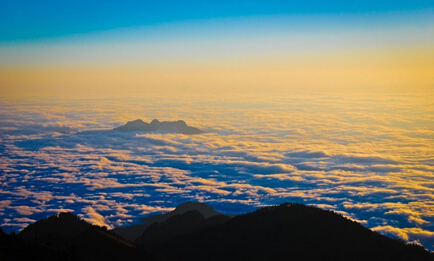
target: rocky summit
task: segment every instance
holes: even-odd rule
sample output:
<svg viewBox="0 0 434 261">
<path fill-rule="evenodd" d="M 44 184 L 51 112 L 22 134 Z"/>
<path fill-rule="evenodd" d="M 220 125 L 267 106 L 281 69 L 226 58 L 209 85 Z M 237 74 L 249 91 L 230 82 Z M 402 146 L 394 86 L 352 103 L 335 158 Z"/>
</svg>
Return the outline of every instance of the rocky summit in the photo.
<svg viewBox="0 0 434 261">
<path fill-rule="evenodd" d="M 200 134 L 205 132 L 195 127 L 188 126 L 185 122 L 181 120 L 175 121 L 164 121 L 160 122 L 159 120 L 155 119 L 150 122 L 152 123 L 147 123 L 140 119 L 135 120 L 127 122 L 128 123 L 124 125 L 116 128 L 113 130 L 128 132 L 153 132 L 176 133 L 189 135 Z"/>
</svg>

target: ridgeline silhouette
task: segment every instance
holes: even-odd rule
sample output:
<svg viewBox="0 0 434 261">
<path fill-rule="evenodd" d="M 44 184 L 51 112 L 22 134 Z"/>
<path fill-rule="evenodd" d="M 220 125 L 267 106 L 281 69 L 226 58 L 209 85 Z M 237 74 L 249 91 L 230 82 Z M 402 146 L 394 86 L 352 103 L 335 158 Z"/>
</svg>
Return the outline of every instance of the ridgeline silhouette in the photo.
<svg viewBox="0 0 434 261">
<path fill-rule="evenodd" d="M 145 232 L 136 241 L 136 243 L 140 244 L 150 250 L 151 250 L 168 241 L 184 235 L 187 235 L 200 230 L 212 227 L 216 225 L 225 223 L 231 218 L 226 215 L 216 215 L 206 218 L 205 218 L 203 214 L 196 210 L 192 210 L 181 214 L 177 214 L 162 222 L 156 222 L 147 228 Z"/>
<path fill-rule="evenodd" d="M 195 210 L 202 214 L 204 218 L 208 218 L 219 215 L 223 215 L 222 213 L 218 212 L 210 206 L 204 203 L 196 202 L 187 202 L 177 206 L 173 211 L 163 214 L 152 215 L 142 219 L 142 224 L 136 224 L 131 226 L 114 228 L 112 231 L 117 234 L 121 236 L 127 240 L 134 241 L 142 235 L 148 227 L 157 222 L 161 223 L 172 217 L 176 215 L 182 214 L 186 212 Z"/>
<path fill-rule="evenodd" d="M 71 213 L 63 213 L 40 220 L 24 229 L 17 235 L 7 235 L 0 229 L 0 260 L 152 260 L 290 260 L 434 260 L 434 254 L 419 246 L 383 236 L 364 227 L 358 223 L 350 220 L 334 212 L 300 204 L 287 203 L 277 206 L 264 207 L 254 212 L 233 217 L 222 215 L 203 203 L 188 203 L 179 206 L 173 211 L 166 214 L 153 216 L 154 221 L 134 243 L 125 241 L 119 236 L 105 228 L 89 224 Z"/>
<path fill-rule="evenodd" d="M 331 211 L 322 210 L 316 207 L 287 203 L 282 205 L 262 208 L 252 213 L 237 216 L 224 223 L 199 229 L 191 233 L 185 233 L 165 241 L 166 230 L 163 226 L 160 233 L 152 230 L 152 235 L 163 235 L 159 238 L 152 238 L 156 242 L 162 242 L 152 249 L 170 260 L 302 260 L 434 260 L 434 255 L 419 245 L 410 244 L 381 235 L 366 228 L 359 224 Z M 144 234 L 148 233 L 149 228 Z"/>
<path fill-rule="evenodd" d="M 61 213 L 38 221 L 30 225 L 21 231 L 17 236 L 2 234 L 0 232 L 0 260 L 99 260 L 103 261 L 110 260 L 159 260 L 143 249 L 137 248 L 135 245 L 125 241 L 114 233 L 108 232 L 106 227 L 101 227 L 90 224 L 71 213 Z"/>
</svg>

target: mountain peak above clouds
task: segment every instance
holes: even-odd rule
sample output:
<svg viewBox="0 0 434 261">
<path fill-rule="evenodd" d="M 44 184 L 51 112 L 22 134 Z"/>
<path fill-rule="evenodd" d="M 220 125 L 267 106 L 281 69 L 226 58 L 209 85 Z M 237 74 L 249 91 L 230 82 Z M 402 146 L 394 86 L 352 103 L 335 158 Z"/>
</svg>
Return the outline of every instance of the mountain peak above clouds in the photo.
<svg viewBox="0 0 434 261">
<path fill-rule="evenodd" d="M 186 135 L 199 134 L 204 133 L 204 131 L 194 127 L 188 126 L 183 120 L 173 121 L 163 121 L 161 122 L 157 119 L 152 120 L 151 123 L 147 123 L 140 119 L 135 120 L 127 122 L 128 123 L 124 125 L 113 129 L 113 130 L 128 132 L 155 132 L 159 131 L 164 132 L 171 133 L 188 134 Z"/>
</svg>

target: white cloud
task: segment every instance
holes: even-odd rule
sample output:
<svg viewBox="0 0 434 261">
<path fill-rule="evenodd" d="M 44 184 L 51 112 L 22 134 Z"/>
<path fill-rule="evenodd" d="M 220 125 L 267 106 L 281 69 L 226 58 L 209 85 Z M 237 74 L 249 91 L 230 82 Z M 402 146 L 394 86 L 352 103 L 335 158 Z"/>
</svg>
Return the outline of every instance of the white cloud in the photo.
<svg viewBox="0 0 434 261">
<path fill-rule="evenodd" d="M 165 105 L 151 99 L 133 99 L 124 104 L 116 103 L 85 104 L 78 108 L 71 105 L 58 104 L 55 110 L 42 103 L 16 106 L 0 103 L 0 170 L 0 221 L 2 225 L 13 223 L 20 227 L 53 213 L 63 211 L 73 211 L 96 224 L 111 227 L 129 223 L 151 213 L 171 211 L 177 204 L 190 200 L 204 200 L 224 212 L 242 213 L 264 205 L 293 201 L 316 205 L 333 210 L 388 235 L 394 235 L 413 242 L 419 240 L 424 246 L 429 247 L 434 219 L 434 202 L 432 180 L 434 168 L 434 149 L 429 140 L 434 121 L 426 117 L 423 105 L 429 103 L 423 96 L 416 94 L 419 111 L 407 116 L 409 105 L 401 96 L 394 97 L 396 102 L 391 105 L 380 96 L 357 97 L 309 96 L 298 96 L 295 92 L 292 99 L 281 97 L 247 100 L 229 97 L 224 101 L 191 99 L 189 104 L 179 104 L 178 99 L 167 101 Z M 58 135 L 57 130 L 86 130 L 109 129 L 135 118 L 170 120 L 184 119 L 189 125 L 211 128 L 217 132 L 191 136 L 169 134 L 100 132 Z"/>
</svg>

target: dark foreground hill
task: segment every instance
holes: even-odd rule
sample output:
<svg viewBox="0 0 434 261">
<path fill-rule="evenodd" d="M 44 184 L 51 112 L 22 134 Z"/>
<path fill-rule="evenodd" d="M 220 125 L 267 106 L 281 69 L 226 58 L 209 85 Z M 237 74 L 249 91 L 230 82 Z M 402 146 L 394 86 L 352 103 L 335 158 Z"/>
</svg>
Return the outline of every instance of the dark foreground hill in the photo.
<svg viewBox="0 0 434 261">
<path fill-rule="evenodd" d="M 134 241 L 144 233 L 146 229 L 155 223 L 162 223 L 174 216 L 177 215 L 183 214 L 189 211 L 198 211 L 206 219 L 214 216 L 223 215 L 222 213 L 218 212 L 208 205 L 204 203 L 198 202 L 187 202 L 177 206 L 173 211 L 163 214 L 159 214 L 146 217 L 141 220 L 143 222 L 140 224 L 136 224 L 131 226 L 114 228 L 112 231 L 119 235 L 127 240 Z"/>
<path fill-rule="evenodd" d="M 169 260 L 308 260 L 434 260 L 434 255 L 417 245 L 412 245 L 383 236 L 366 228 L 359 224 L 333 212 L 299 204 L 283 204 L 279 206 L 266 207 L 251 213 L 235 217 L 222 224 L 199 229 L 192 233 L 181 233 L 177 236 L 167 240 L 163 239 L 167 232 L 167 226 L 154 227 L 152 234 L 147 230 L 142 237 L 151 234 L 153 242 L 160 242 L 153 248 Z"/>
<path fill-rule="evenodd" d="M 93 226 L 72 213 L 60 213 L 60 214 L 47 217 L 29 225 L 20 232 L 18 236 L 29 241 L 39 242 L 40 243 L 55 249 L 63 249 L 70 245 L 77 236 L 91 228 Z"/>
<path fill-rule="evenodd" d="M 146 123 L 139 119 L 137 120 L 131 121 L 124 125 L 116 128 L 113 130 L 122 131 L 147 132 L 154 132 L 158 131 L 172 133 L 178 133 L 191 135 L 192 134 L 200 134 L 205 132 L 195 127 L 188 126 L 183 120 L 169 122 L 165 121 L 161 122 L 155 119 L 150 123 Z"/>
<path fill-rule="evenodd" d="M 1 235 L 0 242 L 0 260 L 105 260 L 158 260 L 145 250 L 137 248 L 135 245 L 124 241 L 113 233 L 109 233 L 105 227 L 94 226 L 82 220 L 71 213 L 61 213 L 38 221 L 24 229 L 16 236 L 10 235 Z"/>
</svg>

